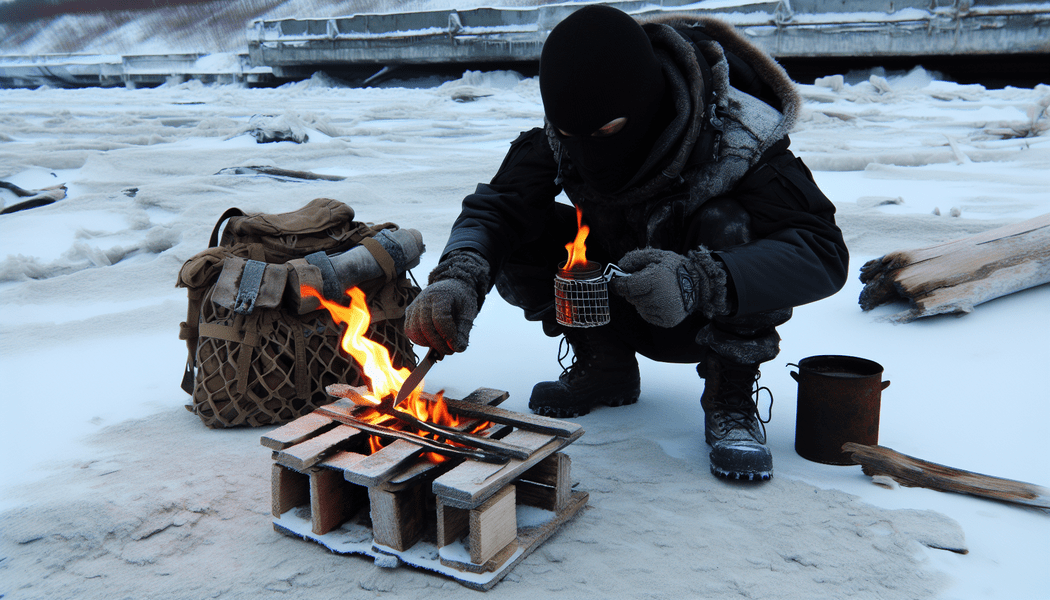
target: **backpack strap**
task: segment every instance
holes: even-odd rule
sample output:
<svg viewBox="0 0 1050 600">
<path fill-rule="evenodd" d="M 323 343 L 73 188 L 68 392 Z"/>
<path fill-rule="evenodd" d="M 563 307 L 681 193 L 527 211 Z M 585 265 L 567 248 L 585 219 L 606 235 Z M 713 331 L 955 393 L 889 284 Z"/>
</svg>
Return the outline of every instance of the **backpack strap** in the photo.
<svg viewBox="0 0 1050 600">
<path fill-rule="evenodd" d="M 242 272 L 240 285 L 234 303 L 234 312 L 245 315 L 251 314 L 254 309 L 260 290 L 266 265 L 264 262 L 248 259 Z"/>
<path fill-rule="evenodd" d="M 183 390 L 192 396 L 194 386 L 196 359 L 196 350 L 199 336 L 198 325 L 202 299 L 206 290 L 200 288 L 187 288 L 188 296 L 188 310 L 187 321 L 180 323 L 179 338 L 187 342 L 188 357 L 181 386 Z"/>
<path fill-rule="evenodd" d="M 216 223 L 209 239 L 209 248 L 217 246 L 219 241 L 219 232 L 224 222 L 228 219 L 235 216 L 247 216 L 241 209 L 235 207 L 226 210 L 220 217 Z"/>
<path fill-rule="evenodd" d="M 260 345 L 261 337 L 251 323 L 245 323 L 240 316 L 233 326 L 214 323 L 202 323 L 199 327 L 199 335 L 203 337 L 214 338 L 244 345 L 238 354 L 238 359 L 236 364 L 237 384 L 236 390 L 238 394 L 243 394 L 247 391 L 248 373 L 252 353 L 250 348 Z M 240 328 L 236 325 L 240 321 Z"/>
<path fill-rule="evenodd" d="M 321 272 L 321 278 L 323 286 L 323 294 L 326 298 L 333 299 L 342 297 L 345 292 L 338 283 L 338 278 L 331 261 L 325 252 L 321 251 L 307 255 L 305 258 L 306 262 L 318 268 Z"/>
<path fill-rule="evenodd" d="M 383 271 L 386 282 L 393 281 L 398 275 L 396 263 L 394 259 L 383 245 L 373 237 L 367 237 L 360 240 L 360 245 L 368 250 L 373 256 Z"/>
</svg>

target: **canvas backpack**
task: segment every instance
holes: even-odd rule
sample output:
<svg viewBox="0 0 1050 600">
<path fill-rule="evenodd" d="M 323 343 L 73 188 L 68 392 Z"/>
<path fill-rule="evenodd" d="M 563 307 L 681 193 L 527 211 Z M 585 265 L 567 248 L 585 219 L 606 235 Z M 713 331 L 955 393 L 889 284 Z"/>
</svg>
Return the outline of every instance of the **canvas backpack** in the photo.
<svg viewBox="0 0 1050 600">
<path fill-rule="evenodd" d="M 372 319 L 367 337 L 388 348 L 395 368 L 412 367 L 417 363 L 411 343 L 404 334 L 404 310 L 420 290 L 403 272 L 397 272 L 393 258 L 373 237 L 385 230 L 398 230 L 394 223 L 375 225 L 355 221 L 353 208 L 337 200 L 318 198 L 296 211 L 278 214 L 250 214 L 233 207 L 221 215 L 210 236 L 209 247 L 184 263 L 176 285 L 188 289 L 188 319 L 181 324 L 180 337 L 188 343 L 188 357 L 182 387 L 193 399 L 187 407 L 209 427 L 262 426 L 288 422 L 332 401 L 323 389 L 331 383 L 365 384 L 360 367 L 340 349 L 341 330 L 315 298 L 299 294 L 301 283 L 322 291 L 321 270 L 304 258 L 320 251 L 332 256 L 360 245 L 369 250 L 384 274 L 358 284 L 367 297 Z"/>
</svg>

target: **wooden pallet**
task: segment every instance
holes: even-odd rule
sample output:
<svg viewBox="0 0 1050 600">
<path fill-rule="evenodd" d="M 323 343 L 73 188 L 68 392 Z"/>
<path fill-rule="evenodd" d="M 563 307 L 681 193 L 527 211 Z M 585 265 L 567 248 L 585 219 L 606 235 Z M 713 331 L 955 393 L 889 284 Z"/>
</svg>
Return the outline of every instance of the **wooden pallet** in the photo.
<svg viewBox="0 0 1050 600">
<path fill-rule="evenodd" d="M 463 400 L 446 400 L 451 411 L 463 416 L 496 422 L 482 434 L 529 450 L 528 458 L 497 464 L 456 457 L 437 464 L 423 457 L 424 449 L 409 441 L 397 439 L 374 454 L 368 454 L 367 432 L 343 423 L 356 406 L 341 400 L 263 435 L 260 443 L 273 450 L 272 485 L 272 508 L 275 530 L 317 542 L 338 553 L 370 555 L 380 564 L 403 563 L 441 573 L 473 589 L 488 590 L 587 504 L 588 493 L 572 490 L 570 457 L 560 451 L 584 434 L 582 427 L 573 423 L 498 409 L 508 393 L 481 387 Z"/>
</svg>

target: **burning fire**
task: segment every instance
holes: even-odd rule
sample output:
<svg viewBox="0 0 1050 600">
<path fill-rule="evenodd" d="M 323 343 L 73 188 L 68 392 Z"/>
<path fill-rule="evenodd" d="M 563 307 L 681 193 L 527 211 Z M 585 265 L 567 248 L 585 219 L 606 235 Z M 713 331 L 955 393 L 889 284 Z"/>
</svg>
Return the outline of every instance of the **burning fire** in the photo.
<svg viewBox="0 0 1050 600">
<path fill-rule="evenodd" d="M 326 299 L 314 288 L 305 285 L 300 287 L 300 294 L 305 297 L 311 296 L 316 298 L 338 324 L 346 323 L 347 327 L 341 339 L 341 346 L 362 368 L 368 383 L 368 393 L 361 396 L 378 407 L 385 398 L 396 396 L 411 372 L 408 368 L 395 369 L 386 347 L 365 337 L 371 319 L 364 293 L 358 287 L 351 288 L 346 292 L 351 300 L 350 306 L 344 306 Z M 395 409 L 409 414 L 421 420 L 454 428 L 465 421 L 449 412 L 440 391 L 431 403 L 423 398 L 421 384 Z M 367 409 L 356 412 L 355 417 L 373 424 L 393 429 L 404 429 L 403 424 L 394 417 L 372 409 Z M 370 436 L 369 441 L 372 452 L 378 451 L 384 444 L 379 436 Z M 429 453 L 429 458 L 434 462 L 441 462 L 446 458 L 436 453 Z M 470 432 L 475 433 L 487 427 L 489 423 L 481 422 Z M 429 432 L 412 431 L 419 435 L 433 437 Z"/>
<path fill-rule="evenodd" d="M 576 210 L 578 229 L 575 239 L 570 243 L 565 246 L 568 253 L 568 259 L 564 268 L 566 270 L 572 270 L 587 264 L 585 241 L 590 231 L 589 226 L 582 224 L 582 211 L 577 205 Z"/>
</svg>

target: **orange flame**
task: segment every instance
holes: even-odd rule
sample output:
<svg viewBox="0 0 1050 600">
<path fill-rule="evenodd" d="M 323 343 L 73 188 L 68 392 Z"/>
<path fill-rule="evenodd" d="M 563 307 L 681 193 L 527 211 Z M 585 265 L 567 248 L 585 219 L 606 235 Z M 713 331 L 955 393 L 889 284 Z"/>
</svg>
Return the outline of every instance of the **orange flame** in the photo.
<svg viewBox="0 0 1050 600">
<path fill-rule="evenodd" d="M 355 287 L 345 291 L 351 301 L 348 307 L 325 299 L 315 288 L 304 285 L 300 289 L 300 294 L 305 297 L 315 297 L 330 314 L 337 324 L 346 324 L 347 328 L 341 339 L 341 347 L 356 362 L 361 365 L 368 384 L 368 393 L 360 395 L 367 401 L 379 407 L 384 397 L 395 396 L 411 373 L 409 368 L 396 369 L 393 365 L 390 354 L 386 347 L 365 337 L 371 318 L 364 293 Z M 422 383 L 396 408 L 421 420 L 450 427 L 461 426 L 464 420 L 449 412 L 443 397 L 443 392 L 439 392 L 431 402 L 422 397 Z M 355 417 L 373 424 L 394 429 L 404 429 L 403 424 L 394 417 L 372 409 L 355 411 Z M 383 445 L 382 439 L 377 436 L 370 436 L 369 443 L 372 452 L 378 451 Z M 479 422 L 469 432 L 475 433 L 487 428 L 491 423 Z M 445 457 L 435 453 L 428 453 L 428 458 L 434 462 L 442 462 Z M 428 432 L 413 432 L 423 436 L 434 437 Z"/>
<path fill-rule="evenodd" d="M 589 226 L 582 224 L 582 210 L 577 206 L 576 211 L 578 231 L 574 241 L 565 245 L 568 252 L 568 259 L 564 268 L 566 270 L 572 270 L 580 266 L 585 266 L 587 262 L 585 241 L 590 231 Z"/>
</svg>

